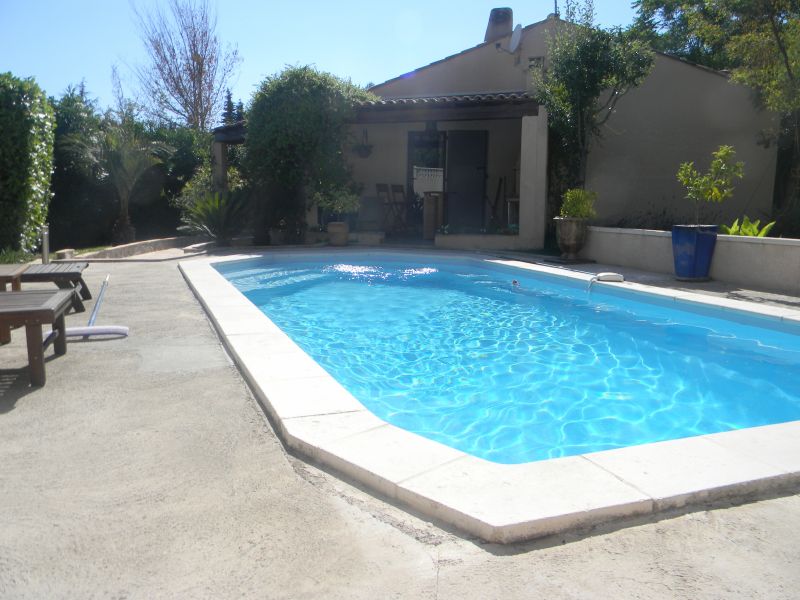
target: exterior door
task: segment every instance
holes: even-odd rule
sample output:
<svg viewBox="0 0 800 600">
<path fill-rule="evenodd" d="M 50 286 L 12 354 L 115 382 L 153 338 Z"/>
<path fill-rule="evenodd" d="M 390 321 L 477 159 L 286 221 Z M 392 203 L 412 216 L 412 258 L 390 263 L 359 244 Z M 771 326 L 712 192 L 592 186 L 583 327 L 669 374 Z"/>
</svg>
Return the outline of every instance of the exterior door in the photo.
<svg viewBox="0 0 800 600">
<path fill-rule="evenodd" d="M 446 166 L 445 170 L 446 186 L 446 200 L 447 222 L 452 233 L 462 230 L 477 232 L 484 226 L 487 167 L 487 153 L 488 131 L 447 131 Z"/>
</svg>

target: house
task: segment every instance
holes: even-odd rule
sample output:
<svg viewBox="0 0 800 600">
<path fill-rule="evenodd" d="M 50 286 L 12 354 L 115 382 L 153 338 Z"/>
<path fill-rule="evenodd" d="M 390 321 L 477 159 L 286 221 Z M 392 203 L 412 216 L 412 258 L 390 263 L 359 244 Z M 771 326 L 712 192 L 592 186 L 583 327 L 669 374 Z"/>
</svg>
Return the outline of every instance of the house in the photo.
<svg viewBox="0 0 800 600">
<path fill-rule="evenodd" d="M 383 100 L 360 110 L 354 136 L 368 139 L 373 148 L 369 158 L 352 157 L 354 172 L 363 189 L 371 193 L 379 182 L 404 184 L 406 190 L 414 189 L 414 166 L 438 166 L 444 169 L 445 220 L 450 236 L 437 235 L 436 245 L 493 248 L 542 248 L 548 215 L 546 211 L 547 135 L 546 114 L 533 100 L 531 69 L 547 68 L 547 38 L 563 23 L 555 15 L 524 28 L 514 27 L 511 8 L 492 10 L 483 43 L 371 88 Z M 745 166 L 745 178 L 738 186 L 734 197 L 720 207 L 712 207 L 707 217 L 729 222 L 745 213 L 755 218 L 771 214 L 776 146 L 759 144 L 765 130 L 774 125 L 772 115 L 755 109 L 749 89 L 731 84 L 727 75 L 659 53 L 647 80 L 620 100 L 588 157 L 586 187 L 599 193 L 596 205 L 599 224 L 636 226 L 640 224 L 694 218 L 694 209 L 674 176 L 681 162 L 694 160 L 699 168 L 706 168 L 712 151 L 722 144 L 734 145 Z M 519 223 L 517 235 L 490 235 L 492 220 L 495 229 Z M 451 237 L 458 232 L 481 232 L 487 234 Z"/>
<path fill-rule="evenodd" d="M 547 68 L 548 39 L 564 22 L 554 15 L 526 27 L 514 27 L 512 10 L 492 9 L 483 43 L 370 88 L 381 100 L 359 107 L 352 129 L 354 143 L 350 157 L 353 173 L 363 192 L 357 228 L 380 229 L 391 235 L 434 239 L 436 246 L 495 249 L 534 249 L 543 247 L 548 220 L 547 197 L 548 132 L 546 111 L 535 102 L 531 70 Z M 745 165 L 745 176 L 732 199 L 704 214 L 709 221 L 728 222 L 744 214 L 758 219 L 771 214 L 777 148 L 765 142 L 763 132 L 774 126 L 773 115 L 756 109 L 749 89 L 730 83 L 728 75 L 657 53 L 652 71 L 643 83 L 622 98 L 588 154 L 586 188 L 597 192 L 597 224 L 633 226 L 694 220 L 694 209 L 674 176 L 681 162 L 693 160 L 700 169 L 706 169 L 712 151 L 722 144 L 732 144 Z M 219 129 L 218 138 L 232 134 Z"/>
</svg>

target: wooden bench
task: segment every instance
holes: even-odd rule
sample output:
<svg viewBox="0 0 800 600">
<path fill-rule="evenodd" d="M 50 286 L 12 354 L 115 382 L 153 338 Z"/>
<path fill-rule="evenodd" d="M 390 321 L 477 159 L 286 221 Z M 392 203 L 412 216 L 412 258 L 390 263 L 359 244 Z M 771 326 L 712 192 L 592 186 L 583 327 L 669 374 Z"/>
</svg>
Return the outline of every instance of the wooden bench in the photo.
<svg viewBox="0 0 800 600">
<path fill-rule="evenodd" d="M 6 291 L 6 285 L 10 283 L 12 291 L 19 291 L 21 288 L 21 275 L 30 265 L 22 263 L 24 264 L 0 264 L 0 291 Z"/>
<path fill-rule="evenodd" d="M 0 293 L 0 337 L 9 336 L 12 328 L 25 326 L 26 332 L 28 357 L 31 385 L 43 386 L 46 380 L 44 358 L 44 351 L 52 342 L 56 356 L 66 354 L 65 314 L 73 304 L 73 298 L 78 292 L 74 289 L 54 291 L 41 290 L 27 291 L 15 291 Z M 43 324 L 52 324 L 53 332 L 43 341 Z"/>
</svg>

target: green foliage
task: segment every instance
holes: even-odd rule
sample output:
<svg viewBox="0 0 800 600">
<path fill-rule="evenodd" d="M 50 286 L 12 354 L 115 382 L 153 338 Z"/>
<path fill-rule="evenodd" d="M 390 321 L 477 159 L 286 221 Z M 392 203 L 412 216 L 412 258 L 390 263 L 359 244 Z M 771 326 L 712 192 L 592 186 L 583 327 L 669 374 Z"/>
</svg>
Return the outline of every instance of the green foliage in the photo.
<svg viewBox="0 0 800 600">
<path fill-rule="evenodd" d="M 135 240 L 135 230 L 130 222 L 129 213 L 130 201 L 135 188 L 143 176 L 152 168 L 163 163 L 173 150 L 165 144 L 147 139 L 144 133 L 142 124 L 123 115 L 118 121 L 108 118 L 105 123 L 98 139 L 86 139 L 74 136 L 67 141 L 70 152 L 79 159 L 92 165 L 99 180 L 108 183 L 115 191 L 118 203 L 118 216 L 112 231 L 113 243 L 129 243 Z"/>
<path fill-rule="evenodd" d="M 356 212 L 360 205 L 360 197 L 346 188 L 334 188 L 324 192 L 316 191 L 312 200 L 322 210 L 338 216 Z"/>
<path fill-rule="evenodd" d="M 96 179 L 94 163 L 90 159 L 71 151 L 72 139 L 85 140 L 87 145 L 96 144 L 100 137 L 102 120 L 95 103 L 89 97 L 83 84 L 77 87 L 69 86 L 60 99 L 51 100 L 54 107 L 56 120 L 54 154 L 54 169 L 51 184 L 53 195 L 49 210 L 50 242 L 53 248 L 80 248 L 109 242 L 111 227 L 115 214 L 113 191 Z"/>
<path fill-rule="evenodd" d="M 223 125 L 227 125 L 236 122 L 236 118 L 235 107 L 232 98 L 232 94 L 230 89 L 226 89 L 225 98 L 223 105 L 223 109 L 221 119 Z"/>
<path fill-rule="evenodd" d="M 239 193 L 222 194 L 218 193 L 207 193 L 201 198 L 193 202 L 186 207 L 181 219 L 184 224 L 180 229 L 188 232 L 208 235 L 221 246 L 229 246 L 233 237 L 242 231 L 248 216 L 247 206 L 243 194 Z"/>
<path fill-rule="evenodd" d="M 267 202 L 261 207 L 262 229 L 280 226 L 299 235 L 305 230 L 305 211 L 313 202 L 338 204 L 343 195 L 357 193 L 344 153 L 349 136 L 348 119 L 352 117 L 357 103 L 376 98 L 361 88 L 327 73 L 322 73 L 309 66 L 287 68 L 280 74 L 267 78 L 256 93 L 248 113 L 248 129 L 244 162 L 245 176 Z"/>
<path fill-rule="evenodd" d="M 760 228 L 760 220 L 751 221 L 745 214 L 740 225 L 739 219 L 736 219 L 730 227 L 723 225 L 719 226 L 722 233 L 729 235 L 733 235 L 757 237 L 766 237 L 775 224 L 774 220 Z"/>
<path fill-rule="evenodd" d="M 646 45 L 632 33 L 618 28 L 603 30 L 593 25 L 594 9 L 591 0 L 585 0 L 582 5 L 568 0 L 566 8 L 566 23 L 560 22 L 549 43 L 549 63 L 546 71 L 534 72 L 533 77 L 538 101 L 547 108 L 550 126 L 564 145 L 563 156 L 567 159 L 568 185 L 577 186 L 583 183 L 588 152 L 591 138 L 600 135 L 602 126 L 612 115 L 618 101 L 632 88 L 640 84 L 652 67 L 653 55 Z"/>
<path fill-rule="evenodd" d="M 210 162 L 206 162 L 200 166 L 192 178 L 187 182 L 182 191 L 174 200 L 174 204 L 182 210 L 193 204 L 202 200 L 208 195 L 214 192 L 213 176 Z M 232 192 L 237 192 L 244 187 L 244 182 L 238 170 L 231 166 L 228 168 L 227 175 L 228 190 Z"/>
<path fill-rule="evenodd" d="M 0 251 L 0 264 L 12 264 L 27 263 L 33 260 L 35 257 L 32 253 L 22 250 L 15 250 L 5 249 Z"/>
<path fill-rule="evenodd" d="M 595 216 L 594 203 L 598 193 L 579 188 L 571 188 L 564 193 L 560 213 L 560 217 L 570 217 L 575 218 L 590 219 Z"/>
<path fill-rule="evenodd" d="M 744 162 L 734 162 L 736 153 L 732 146 L 722 145 L 718 150 L 712 153 L 713 159 L 707 173 L 701 174 L 695 168 L 693 162 L 682 163 L 677 173 L 677 180 L 687 188 L 686 198 L 695 201 L 696 211 L 696 220 L 699 224 L 699 202 L 720 203 L 733 195 L 734 185 L 734 179 L 741 179 L 743 176 Z"/>
<path fill-rule="evenodd" d="M 685 59 L 691 62 L 717 69 L 727 69 L 734 65 L 726 50 L 724 36 L 716 35 L 712 37 L 699 35 L 704 23 L 713 23 L 718 32 L 729 27 L 733 24 L 720 19 L 715 5 L 705 0 L 637 0 L 632 4 L 638 13 L 634 25 L 634 30 L 656 50 Z"/>
<path fill-rule="evenodd" d="M 54 124 L 53 109 L 44 94 L 33 79 L 19 79 L 8 73 L 1 73 L 0 78 L 0 216 L 0 248 L 31 250 L 38 244 L 40 228 L 46 223 L 48 207 L 51 198 L 50 185 L 53 158 Z"/>
</svg>

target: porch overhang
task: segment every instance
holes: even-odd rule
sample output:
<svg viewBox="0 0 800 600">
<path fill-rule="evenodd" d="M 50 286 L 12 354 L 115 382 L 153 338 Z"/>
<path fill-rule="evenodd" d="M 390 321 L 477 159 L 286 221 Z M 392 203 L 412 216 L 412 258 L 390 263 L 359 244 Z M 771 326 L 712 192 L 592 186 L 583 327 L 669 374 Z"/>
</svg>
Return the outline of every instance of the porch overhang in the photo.
<svg viewBox="0 0 800 600">
<path fill-rule="evenodd" d="M 245 142 L 246 126 L 246 121 L 239 121 L 234 123 L 224 125 L 213 129 L 213 141 L 218 143 L 235 145 L 238 144 L 242 144 Z"/>
<path fill-rule="evenodd" d="M 539 109 L 538 102 L 527 92 L 497 92 L 493 93 L 405 98 L 384 98 L 377 101 L 365 103 L 357 107 L 354 122 L 358 124 L 442 121 L 493 120 L 504 119 L 519 119 L 525 116 L 537 116 Z"/>
</svg>

